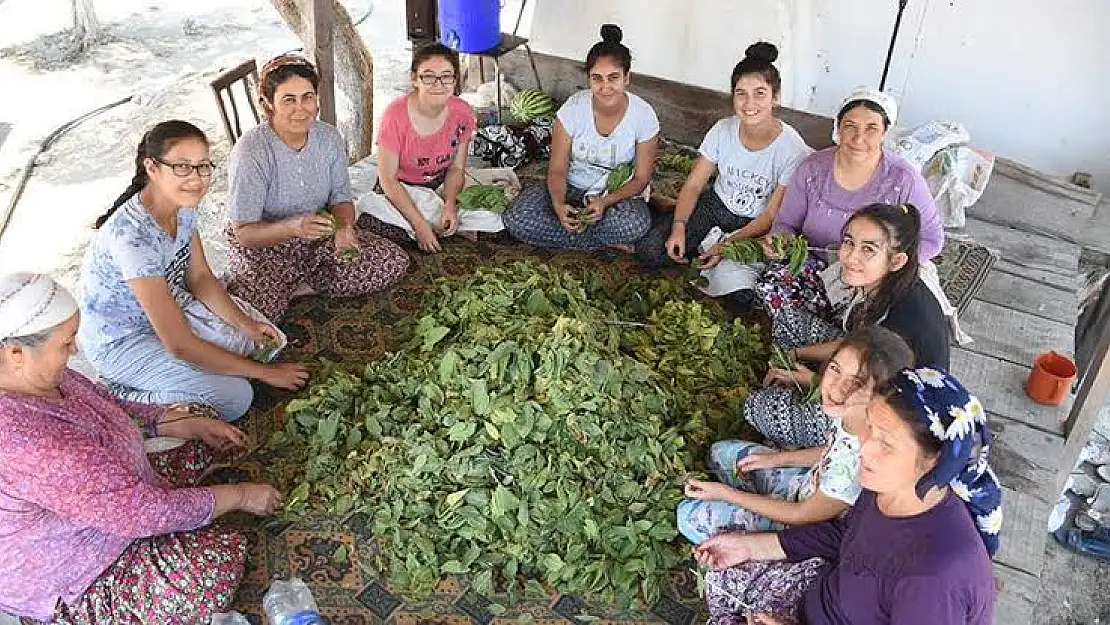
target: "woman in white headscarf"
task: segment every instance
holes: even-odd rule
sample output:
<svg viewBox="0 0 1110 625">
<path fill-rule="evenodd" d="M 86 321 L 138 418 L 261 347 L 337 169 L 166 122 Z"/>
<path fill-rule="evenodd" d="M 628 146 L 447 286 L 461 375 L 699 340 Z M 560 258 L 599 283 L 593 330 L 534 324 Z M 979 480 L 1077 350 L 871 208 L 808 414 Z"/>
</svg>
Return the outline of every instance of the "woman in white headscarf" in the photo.
<svg viewBox="0 0 1110 625">
<path fill-rule="evenodd" d="M 164 406 L 136 404 L 116 399 L 108 391 L 68 368 L 79 323 L 78 307 L 72 296 L 46 275 L 19 273 L 0 277 L 0 433 L 0 574 L 0 611 L 42 622 L 79 624 L 201 622 L 228 608 L 243 573 L 247 548 L 244 536 L 208 525 L 220 515 L 239 510 L 262 515 L 275 513 L 281 496 L 269 485 L 250 483 L 197 487 L 213 459 L 213 449 L 226 452 L 246 446 L 245 435 L 199 406 Z M 144 452 L 143 433 L 188 440 L 178 448 L 148 457 Z"/>
<path fill-rule="evenodd" d="M 884 149 L 883 142 L 888 130 L 897 121 L 898 105 L 892 96 L 871 88 L 860 87 L 846 97 L 834 120 L 833 138 L 836 145 L 812 154 L 797 167 L 791 178 L 772 228 L 772 234 L 803 235 L 813 249 L 838 245 L 849 217 L 864 206 L 879 203 L 891 205 L 913 204 L 918 210 L 921 222 L 920 261 L 929 261 L 941 251 L 944 241 L 943 226 L 928 186 L 920 172 L 901 156 Z M 817 315 L 827 315 L 830 307 L 818 273 L 836 256 L 814 252 L 799 276 L 790 276 L 787 263 L 771 263 L 756 287 L 773 316 L 783 309 L 803 309 Z"/>
</svg>

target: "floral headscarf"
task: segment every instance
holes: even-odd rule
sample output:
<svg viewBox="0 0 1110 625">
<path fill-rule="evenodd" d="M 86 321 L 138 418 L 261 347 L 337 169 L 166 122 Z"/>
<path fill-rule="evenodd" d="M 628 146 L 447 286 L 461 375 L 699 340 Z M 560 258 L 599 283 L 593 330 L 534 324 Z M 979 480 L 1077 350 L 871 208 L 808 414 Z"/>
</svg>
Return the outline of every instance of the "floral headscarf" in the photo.
<svg viewBox="0 0 1110 625">
<path fill-rule="evenodd" d="M 260 98 L 264 99 L 264 95 L 262 89 L 269 74 L 282 67 L 294 65 L 305 67 L 314 73 L 316 72 L 315 66 L 304 56 L 297 54 L 290 53 L 277 56 L 268 61 L 261 69 L 259 75 L 258 94 Z"/>
<path fill-rule="evenodd" d="M 922 496 L 934 486 L 946 486 L 967 505 L 989 554 L 993 556 L 999 548 L 999 538 L 1002 522 L 1002 493 L 1000 485 L 988 462 L 992 437 L 987 424 L 986 414 L 980 402 L 954 377 L 943 371 L 930 368 L 905 369 L 890 381 L 893 393 L 904 400 L 918 418 L 942 444 L 936 466 L 922 477 L 917 486 L 918 495 Z"/>
</svg>

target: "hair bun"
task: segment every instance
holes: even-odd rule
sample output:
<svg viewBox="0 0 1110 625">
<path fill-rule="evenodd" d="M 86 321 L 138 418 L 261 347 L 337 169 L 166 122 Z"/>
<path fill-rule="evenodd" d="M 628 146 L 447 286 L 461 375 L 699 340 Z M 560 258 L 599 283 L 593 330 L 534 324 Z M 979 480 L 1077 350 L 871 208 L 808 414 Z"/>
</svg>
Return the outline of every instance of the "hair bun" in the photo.
<svg viewBox="0 0 1110 625">
<path fill-rule="evenodd" d="M 745 57 L 752 60 L 772 63 L 776 61 L 778 57 L 778 50 L 776 46 L 768 42 L 761 41 L 753 44 L 748 47 L 745 52 Z"/>
<path fill-rule="evenodd" d="M 601 26 L 600 33 L 602 40 L 607 43 L 620 44 L 623 39 L 623 31 L 617 24 L 605 24 Z"/>
</svg>

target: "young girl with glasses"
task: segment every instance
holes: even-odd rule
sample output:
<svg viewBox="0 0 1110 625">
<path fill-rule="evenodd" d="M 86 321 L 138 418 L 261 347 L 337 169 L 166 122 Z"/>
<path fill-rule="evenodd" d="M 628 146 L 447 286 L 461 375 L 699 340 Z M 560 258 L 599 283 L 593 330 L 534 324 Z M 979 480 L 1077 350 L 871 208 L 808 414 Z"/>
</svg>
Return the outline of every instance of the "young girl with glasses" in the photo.
<svg viewBox="0 0 1110 625">
<path fill-rule="evenodd" d="M 417 48 L 411 66 L 411 92 L 398 97 L 384 111 L 378 140 L 379 152 L 378 182 L 375 191 L 389 201 L 370 201 L 365 209 L 377 222 L 381 232 L 390 238 L 414 240 L 423 252 L 433 253 L 441 250 L 440 238 L 459 234 L 476 241 L 478 231 L 495 232 L 503 229 L 500 216 L 488 211 L 460 211 L 456 198 L 467 182 L 466 166 L 470 143 L 477 127 L 475 116 L 468 103 L 456 95 L 461 74 L 458 54 L 442 44 L 434 43 Z"/>
<path fill-rule="evenodd" d="M 236 420 L 246 412 L 254 399 L 250 379 L 292 391 L 304 385 L 308 374 L 300 364 L 258 362 L 246 357 L 260 345 L 278 342 L 281 334 L 256 311 L 231 297 L 213 274 L 207 262 L 198 229 L 197 207 L 208 191 L 213 170 L 208 141 L 200 128 L 183 121 L 173 120 L 157 124 L 142 137 L 136 153 L 135 174 L 130 185 L 95 225 L 98 231 L 82 266 L 78 292 L 82 321 L 77 339 L 82 351 L 114 393 L 125 400 L 150 404 L 199 403 L 213 406 L 224 420 Z"/>
</svg>

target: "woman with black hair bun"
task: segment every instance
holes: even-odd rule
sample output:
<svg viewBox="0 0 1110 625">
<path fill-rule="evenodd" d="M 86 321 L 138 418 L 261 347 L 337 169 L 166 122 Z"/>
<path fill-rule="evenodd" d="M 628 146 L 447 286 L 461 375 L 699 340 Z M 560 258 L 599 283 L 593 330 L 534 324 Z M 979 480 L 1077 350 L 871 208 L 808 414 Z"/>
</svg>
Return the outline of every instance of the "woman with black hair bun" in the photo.
<svg viewBox="0 0 1110 625">
<path fill-rule="evenodd" d="M 504 216 L 505 227 L 518 240 L 545 248 L 589 250 L 609 247 L 629 252 L 652 224 L 646 200 L 656 153 L 659 121 L 652 107 L 640 97 L 626 91 L 630 81 L 631 51 L 622 43 L 623 33 L 617 25 L 607 24 L 601 27 L 602 40 L 591 48 L 586 59 L 589 89 L 573 94 L 558 111 L 553 137 L 547 183 L 526 189 Z M 633 172 L 625 179 L 622 175 L 630 166 Z"/>
<path fill-rule="evenodd" d="M 718 121 L 706 135 L 699 149 L 699 156 L 679 195 L 674 213 L 660 213 L 648 234 L 637 243 L 637 257 L 644 264 L 657 267 L 675 262 L 684 264 L 698 255 L 698 247 L 715 227 L 720 230 L 700 257 L 710 283 L 711 295 L 719 296 L 752 286 L 759 273 L 753 269 L 747 287 L 727 278 L 741 272 L 734 268 L 709 271 L 721 261 L 720 246 L 734 239 L 761 237 L 769 232 L 777 214 L 787 183 L 797 164 L 812 152 L 798 132 L 774 115 L 781 91 L 781 76 L 774 64 L 779 50 L 769 42 L 757 42 L 748 47 L 743 58 L 733 69 L 730 80 L 734 115 Z M 717 179 L 706 189 L 715 173 Z"/>
</svg>

